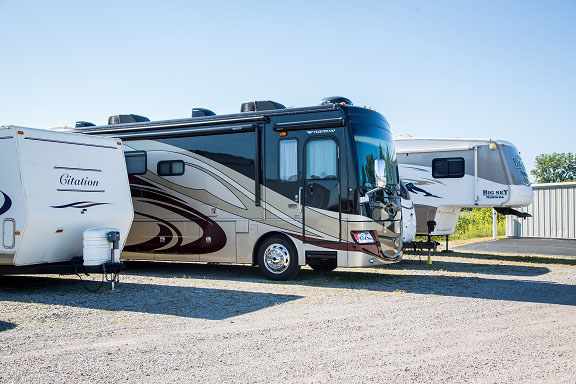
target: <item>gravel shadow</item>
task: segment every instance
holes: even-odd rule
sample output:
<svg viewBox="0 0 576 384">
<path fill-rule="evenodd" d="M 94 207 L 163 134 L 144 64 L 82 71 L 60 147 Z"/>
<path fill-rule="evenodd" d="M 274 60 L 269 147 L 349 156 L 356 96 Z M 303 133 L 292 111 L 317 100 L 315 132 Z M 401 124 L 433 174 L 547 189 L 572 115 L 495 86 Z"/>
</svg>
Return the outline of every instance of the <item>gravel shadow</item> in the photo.
<svg viewBox="0 0 576 384">
<path fill-rule="evenodd" d="M 1 332 L 16 328 L 16 324 L 8 322 L 2 321 L 0 321 L 0 332 Z"/>
<path fill-rule="evenodd" d="M 539 266 L 528 266 L 508 264 L 492 264 L 468 262 L 461 262 L 442 260 L 434 260 L 434 256 L 432 256 L 433 263 L 430 265 L 426 264 L 426 256 L 423 256 L 421 261 L 412 259 L 406 259 L 399 263 L 384 267 L 396 270 L 415 270 L 438 271 L 460 272 L 467 273 L 478 273 L 490 275 L 525 276 L 538 276 L 546 274 L 550 272 L 550 268 Z M 441 257 L 446 258 L 443 254 Z"/>
<path fill-rule="evenodd" d="M 402 263 L 382 268 L 398 268 L 398 274 L 345 270 L 337 270 L 327 273 L 320 273 L 307 269 L 301 270 L 296 280 L 285 282 L 276 282 L 265 279 L 257 268 L 238 265 L 214 265 L 187 263 L 130 262 L 126 269 L 128 274 L 162 277 L 175 277 L 184 276 L 217 280 L 240 281 L 271 285 L 279 284 L 325 288 L 338 288 L 386 292 L 399 292 L 418 294 L 430 294 L 455 297 L 466 297 L 483 299 L 567 305 L 576 306 L 576 286 L 549 282 L 517 279 L 504 279 L 456 275 L 451 276 L 424 274 L 401 274 L 402 269 L 429 271 L 434 270 L 449 270 L 451 263 L 436 261 L 430 267 L 424 262 L 415 268 L 418 261 L 411 261 L 410 265 L 402 266 Z M 516 270 L 517 273 L 524 273 L 520 276 L 533 276 L 535 271 L 540 275 L 545 270 L 525 268 Z M 486 268 L 493 267 L 496 271 L 502 267 L 498 265 L 482 265 Z M 503 266 L 506 268 L 522 266 Z"/>
<path fill-rule="evenodd" d="M 0 301 L 35 303 L 112 311 L 123 311 L 170 315 L 184 317 L 214 320 L 221 320 L 260 310 L 265 308 L 299 299 L 301 296 L 283 294 L 261 293 L 228 289 L 200 288 L 192 286 L 177 286 L 121 282 L 118 291 L 112 294 L 106 293 L 105 289 L 96 293 L 91 293 L 83 289 L 79 280 L 73 279 L 21 276 L 4 276 L 0 282 Z"/>
<path fill-rule="evenodd" d="M 520 262 L 540 264 L 570 265 L 576 265 L 576 259 L 548 256 L 530 256 L 506 254 L 497 254 L 474 252 L 455 252 L 431 254 L 434 256 L 438 256 L 448 258 L 452 257 L 461 258 L 495 260 L 513 262 Z M 422 254 L 423 259 L 428 255 Z"/>
</svg>

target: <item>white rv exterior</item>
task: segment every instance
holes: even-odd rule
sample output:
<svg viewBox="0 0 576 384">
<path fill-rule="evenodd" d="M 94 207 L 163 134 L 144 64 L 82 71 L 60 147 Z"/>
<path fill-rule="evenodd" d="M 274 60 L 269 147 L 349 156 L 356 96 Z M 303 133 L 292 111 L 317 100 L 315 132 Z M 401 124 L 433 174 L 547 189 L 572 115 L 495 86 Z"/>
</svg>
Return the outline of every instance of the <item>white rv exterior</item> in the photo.
<svg viewBox="0 0 576 384">
<path fill-rule="evenodd" d="M 417 225 L 416 216 L 414 204 L 411 199 L 410 193 L 405 186 L 404 182 L 401 180 L 400 186 L 401 192 L 401 201 L 403 232 L 402 231 L 403 239 L 403 243 L 410 243 L 414 241 L 416 235 L 416 231 Z"/>
<path fill-rule="evenodd" d="M 121 234 L 120 246 L 124 246 L 133 218 L 132 203 L 121 140 L 10 126 L 0 126 L 0 158 L 3 165 L 0 181 L 0 223 L 2 231 L 0 246 L 0 269 L 4 270 L 9 266 L 18 267 L 66 262 L 83 254 L 83 233 L 86 229 L 111 227 L 119 229 Z"/>
<path fill-rule="evenodd" d="M 431 235 L 449 235 L 455 232 L 460 210 L 465 207 L 493 207 L 499 209 L 506 209 L 508 213 L 515 212 L 509 208 L 527 206 L 532 202 L 533 193 L 529 180 L 519 153 L 515 146 L 507 141 L 488 139 L 436 138 L 415 138 L 408 135 L 401 135 L 395 141 L 397 152 L 400 176 L 410 193 L 416 212 L 418 234 L 427 234 L 427 221 L 436 221 L 436 227 Z"/>
</svg>

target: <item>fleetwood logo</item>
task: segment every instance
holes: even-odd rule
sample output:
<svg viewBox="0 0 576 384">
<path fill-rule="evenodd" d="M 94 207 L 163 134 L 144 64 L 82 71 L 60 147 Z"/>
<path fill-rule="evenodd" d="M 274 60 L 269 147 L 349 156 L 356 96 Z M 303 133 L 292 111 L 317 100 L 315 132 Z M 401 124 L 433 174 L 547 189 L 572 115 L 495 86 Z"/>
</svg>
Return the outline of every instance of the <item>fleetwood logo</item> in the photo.
<svg viewBox="0 0 576 384">
<path fill-rule="evenodd" d="M 327 133 L 331 133 L 335 132 L 335 129 L 324 129 L 322 130 L 307 130 L 306 132 L 309 134 L 318 134 Z"/>
<path fill-rule="evenodd" d="M 79 186 L 96 187 L 100 184 L 98 180 L 92 180 L 87 177 L 84 177 L 80 179 L 75 178 L 67 173 L 66 173 L 60 176 L 60 184 L 68 186 Z"/>
<path fill-rule="evenodd" d="M 11 208 L 12 204 L 12 202 L 9 196 L 4 193 L 5 192 L 0 191 L 0 193 L 3 197 L 3 202 L 1 206 L 0 204 L 0 215 L 4 214 L 5 213 Z"/>
</svg>

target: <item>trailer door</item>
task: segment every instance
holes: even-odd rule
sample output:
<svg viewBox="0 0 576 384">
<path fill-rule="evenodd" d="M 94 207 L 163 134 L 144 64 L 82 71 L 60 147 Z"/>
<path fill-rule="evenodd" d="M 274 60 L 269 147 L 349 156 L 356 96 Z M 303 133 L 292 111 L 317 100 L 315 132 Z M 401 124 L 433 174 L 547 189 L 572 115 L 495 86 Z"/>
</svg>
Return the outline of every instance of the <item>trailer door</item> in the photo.
<svg viewBox="0 0 576 384">
<path fill-rule="evenodd" d="M 304 151 L 304 174 L 303 187 L 304 225 L 303 236 L 305 242 L 318 245 L 322 243 L 340 241 L 341 237 L 341 193 L 340 182 L 341 178 L 340 165 L 340 146 L 338 141 L 334 136 L 324 135 L 314 135 L 306 140 Z"/>
</svg>

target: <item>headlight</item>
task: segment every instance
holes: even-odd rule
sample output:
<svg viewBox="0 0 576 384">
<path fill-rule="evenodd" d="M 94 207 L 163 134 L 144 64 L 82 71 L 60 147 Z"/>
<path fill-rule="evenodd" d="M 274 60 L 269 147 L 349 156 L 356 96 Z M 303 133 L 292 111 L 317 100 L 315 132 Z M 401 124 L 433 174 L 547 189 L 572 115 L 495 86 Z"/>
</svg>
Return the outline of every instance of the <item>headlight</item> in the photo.
<svg viewBox="0 0 576 384">
<path fill-rule="evenodd" d="M 374 238 L 371 232 L 369 231 L 352 231 L 351 233 L 356 243 L 361 244 L 374 244 L 375 242 Z"/>
</svg>

